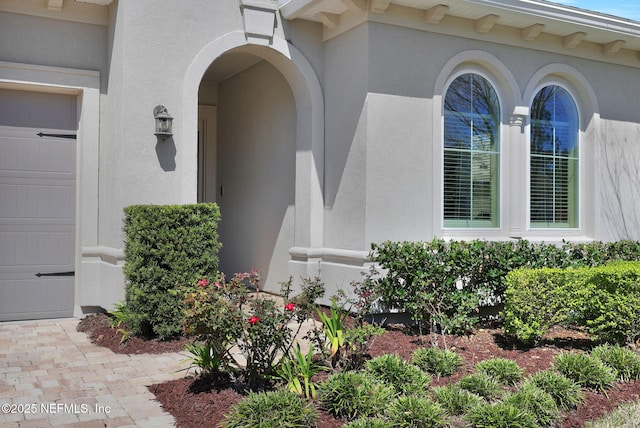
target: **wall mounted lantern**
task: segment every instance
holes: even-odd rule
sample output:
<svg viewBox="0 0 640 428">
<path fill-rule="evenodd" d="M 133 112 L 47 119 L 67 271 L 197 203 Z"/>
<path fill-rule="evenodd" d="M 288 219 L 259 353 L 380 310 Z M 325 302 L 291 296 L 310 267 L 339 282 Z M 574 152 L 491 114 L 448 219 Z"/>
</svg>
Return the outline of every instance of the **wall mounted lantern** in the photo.
<svg viewBox="0 0 640 428">
<path fill-rule="evenodd" d="M 172 130 L 172 124 L 173 118 L 168 112 L 165 106 L 159 105 L 154 108 L 153 112 L 155 120 L 155 135 L 160 138 L 168 138 L 173 135 Z"/>
</svg>

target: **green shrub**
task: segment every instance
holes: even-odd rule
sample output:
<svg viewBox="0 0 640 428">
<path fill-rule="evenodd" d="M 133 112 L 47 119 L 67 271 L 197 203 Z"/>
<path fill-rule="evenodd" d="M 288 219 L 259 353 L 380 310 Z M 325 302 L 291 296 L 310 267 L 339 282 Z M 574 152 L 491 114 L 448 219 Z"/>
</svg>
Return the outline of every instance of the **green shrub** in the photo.
<svg viewBox="0 0 640 428">
<path fill-rule="evenodd" d="M 482 398 L 479 396 L 467 390 L 463 389 L 458 384 L 450 384 L 446 386 L 442 386 L 433 388 L 434 400 L 444 408 L 447 413 L 453 416 L 460 415 L 467 413 L 470 409 L 475 407 L 482 402 Z"/>
<path fill-rule="evenodd" d="M 476 364 L 475 368 L 477 372 L 485 374 L 493 378 L 500 383 L 506 385 L 514 385 L 522 378 L 523 370 L 519 367 L 515 361 L 504 358 L 497 357 L 482 361 Z"/>
<path fill-rule="evenodd" d="M 640 262 L 617 262 L 609 265 L 589 268 L 518 270 L 509 273 L 506 279 L 508 286 L 505 296 L 505 305 L 503 313 L 505 331 L 528 343 L 534 343 L 552 326 L 558 324 L 573 324 L 587 326 L 590 332 L 598 338 L 609 342 L 622 343 L 632 343 L 640 337 Z"/>
<path fill-rule="evenodd" d="M 538 341 L 551 326 L 565 322 L 578 303 L 576 299 L 578 293 L 571 293 L 570 289 L 566 287 L 567 277 L 571 271 L 563 269 L 540 268 L 542 269 L 523 269 L 515 270 L 507 275 L 506 280 L 507 286 L 504 309 L 502 313 L 504 320 L 503 328 L 506 333 L 514 335 L 521 341 L 528 344 L 532 344 Z"/>
<path fill-rule="evenodd" d="M 381 298 L 384 305 L 390 308 L 395 308 L 408 312 L 420 328 L 429 327 L 433 333 L 441 333 L 466 334 L 472 330 L 477 320 L 474 314 L 479 302 L 477 290 L 469 283 L 458 285 L 458 278 L 462 277 L 468 264 L 461 260 L 454 261 L 451 256 L 458 253 L 449 250 L 450 246 L 458 243 L 448 243 L 442 240 L 435 240 L 429 243 L 391 242 L 372 245 L 371 259 L 387 271 L 387 275 L 379 279 L 376 283 L 374 289 Z"/>
<path fill-rule="evenodd" d="M 469 375 L 463 376 L 458 383 L 461 388 L 478 395 L 486 399 L 490 399 L 498 395 L 501 391 L 500 385 L 498 383 L 495 379 L 483 373 L 475 373 Z"/>
<path fill-rule="evenodd" d="M 464 365 L 464 359 L 459 355 L 453 351 L 447 349 L 443 349 L 432 347 L 427 348 L 420 348 L 414 351 L 412 355 L 412 360 L 413 364 L 430 373 L 434 374 L 439 377 L 444 376 L 449 376 L 456 372 L 461 367 Z"/>
<path fill-rule="evenodd" d="M 618 379 L 624 381 L 630 381 L 640 379 L 640 355 L 627 348 L 624 348 L 618 345 L 610 345 L 601 345 L 592 350 L 591 355 L 599 359 L 609 366 L 616 370 Z"/>
<path fill-rule="evenodd" d="M 584 402 L 585 396 L 580 386 L 573 380 L 553 370 L 548 369 L 536 373 L 525 381 L 525 385 L 531 385 L 539 388 L 551 395 L 558 407 L 564 410 L 568 411 L 576 407 Z"/>
<path fill-rule="evenodd" d="M 445 284 L 452 292 L 462 286 L 462 291 L 476 292 L 482 290 L 500 300 L 504 294 L 505 286 L 504 279 L 507 273 L 514 269 L 522 267 L 564 267 L 572 263 L 566 249 L 548 244 L 533 244 L 525 240 L 500 242 L 479 240 L 463 241 L 445 241 L 441 239 L 435 239 L 429 242 L 394 242 L 388 241 L 378 244 L 372 244 L 371 258 L 389 271 L 386 278 L 378 284 L 377 288 L 383 300 L 388 306 L 400 309 L 404 308 L 416 290 L 419 281 L 429 284 Z"/>
<path fill-rule="evenodd" d="M 482 404 L 472 409 L 466 416 L 467 420 L 473 424 L 474 428 L 537 428 L 538 424 L 536 422 L 535 417 L 526 411 L 509 404 L 499 403 L 494 404 Z"/>
<path fill-rule="evenodd" d="M 420 394 L 426 391 L 431 381 L 431 377 L 416 366 L 409 363 L 397 355 L 385 354 L 370 360 L 366 364 L 366 371 L 379 380 L 388 384 L 394 388 L 397 393 L 412 394 Z"/>
<path fill-rule="evenodd" d="M 445 411 L 437 404 L 432 402 L 427 398 L 415 396 L 401 396 L 388 406 L 387 413 L 389 422 L 389 426 L 400 428 L 423 428 L 440 427 L 445 426 Z"/>
<path fill-rule="evenodd" d="M 343 428 L 389 428 L 389 424 L 385 419 L 372 417 L 370 418 L 361 418 L 348 423 L 345 425 L 343 425 Z"/>
<path fill-rule="evenodd" d="M 582 314 L 583 324 L 589 327 L 589 331 L 599 339 L 610 343 L 627 344 L 633 343 L 640 338 L 640 263 L 634 262 L 618 262 L 607 266 L 595 268 L 589 271 L 589 276 L 584 281 L 589 290 L 588 298 L 584 303 L 585 310 Z"/>
<path fill-rule="evenodd" d="M 243 400 L 232 407 L 222 425 L 226 428 L 252 428 L 256 427 L 271 428 L 307 428 L 315 425 L 318 418 L 317 412 L 314 406 L 295 394 L 287 391 L 277 391 L 262 393 L 251 393 Z"/>
<path fill-rule="evenodd" d="M 542 426 L 551 426 L 555 424 L 560 417 L 560 413 L 555 401 L 552 396 L 543 390 L 531 384 L 523 385 L 523 386 L 515 392 L 507 394 L 502 401 L 505 405 L 511 405 L 519 409 L 527 412 L 534 416 L 538 424 Z"/>
<path fill-rule="evenodd" d="M 565 243 L 562 248 L 567 255 L 569 260 L 569 265 L 576 266 L 598 266 L 609 263 L 613 261 L 636 261 L 640 259 L 640 241 L 621 240 L 613 242 L 602 242 L 596 241 L 588 243 Z"/>
<path fill-rule="evenodd" d="M 134 335 L 153 335 L 163 339 L 180 334 L 180 325 L 184 312 L 182 287 L 195 283 L 201 278 L 215 278 L 218 274 L 218 252 L 221 246 L 218 241 L 217 226 L 220 215 L 216 204 L 197 204 L 193 205 L 159 206 L 151 205 L 125 207 L 124 211 L 125 263 L 123 270 L 126 280 L 126 308 L 129 315 L 126 323 Z"/>
<path fill-rule="evenodd" d="M 640 260 L 640 241 L 622 241 L 610 243 L 594 242 L 585 244 L 565 243 L 561 246 L 543 243 L 534 244 L 524 240 L 500 242 L 478 240 L 466 241 L 447 241 L 435 239 L 429 242 L 385 242 L 372 244 L 370 258 L 388 272 L 384 277 L 372 281 L 368 277 L 367 284 L 387 307 L 407 311 L 421 324 L 433 326 L 452 333 L 465 333 L 470 331 L 476 321 L 475 312 L 478 294 L 482 296 L 487 306 L 503 301 L 507 285 L 505 278 L 510 271 L 520 268 L 561 268 L 585 266 L 599 266 L 617 260 Z M 442 305 L 437 311 L 433 311 L 424 305 L 431 303 Z M 532 335 L 538 327 L 532 323 L 524 327 L 533 329 Z M 640 329 L 636 318 L 636 332 Z"/>
<path fill-rule="evenodd" d="M 609 388 L 616 379 L 616 375 L 615 370 L 605 364 L 599 359 L 583 353 L 571 352 L 567 353 L 563 352 L 555 356 L 553 360 L 553 367 L 568 378 L 573 380 L 583 387 L 587 387 L 602 391 Z"/>
<path fill-rule="evenodd" d="M 319 396 L 323 406 L 327 411 L 337 417 L 349 420 L 375 415 L 383 412 L 396 395 L 394 389 L 379 381 L 368 374 L 359 372 L 343 372 L 332 375 L 319 386 Z"/>
</svg>

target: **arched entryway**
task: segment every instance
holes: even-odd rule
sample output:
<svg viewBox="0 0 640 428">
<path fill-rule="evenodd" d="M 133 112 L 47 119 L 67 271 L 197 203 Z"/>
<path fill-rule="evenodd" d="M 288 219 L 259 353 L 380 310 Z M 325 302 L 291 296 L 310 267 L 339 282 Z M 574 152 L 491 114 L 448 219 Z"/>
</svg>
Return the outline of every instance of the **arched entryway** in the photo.
<svg viewBox="0 0 640 428">
<path fill-rule="evenodd" d="M 193 160 L 193 167 L 183 170 L 183 183 L 192 185 L 194 200 L 219 202 L 222 215 L 220 232 L 223 248 L 220 254 L 221 269 L 228 275 L 256 267 L 263 273 L 265 288 L 277 292 L 279 282 L 308 270 L 308 261 L 291 260 L 291 248 L 321 248 L 323 216 L 322 179 L 324 149 L 322 93 L 315 73 L 303 55 L 285 41 L 276 37 L 270 47 L 247 44 L 243 34 L 233 33 L 210 43 L 196 58 L 185 78 L 184 141 L 195 142 L 184 146 L 183 159 Z"/>
<path fill-rule="evenodd" d="M 288 273 L 289 249 L 294 246 L 296 136 L 296 109 L 292 91 L 282 74 L 267 61 L 253 54 L 232 50 L 215 60 L 204 75 L 199 89 L 199 174 L 198 179 L 199 201 L 218 202 L 222 216 L 219 232 L 223 247 L 220 253 L 220 268 L 228 277 L 235 272 L 244 272 L 256 267 L 270 283 L 286 280 Z"/>
</svg>

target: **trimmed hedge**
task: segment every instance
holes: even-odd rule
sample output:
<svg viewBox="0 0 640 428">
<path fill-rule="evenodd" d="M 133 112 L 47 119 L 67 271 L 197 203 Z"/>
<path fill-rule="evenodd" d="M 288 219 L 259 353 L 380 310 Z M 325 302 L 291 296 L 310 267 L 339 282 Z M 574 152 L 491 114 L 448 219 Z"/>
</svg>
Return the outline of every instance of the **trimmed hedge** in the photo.
<svg viewBox="0 0 640 428">
<path fill-rule="evenodd" d="M 551 327 L 558 324 L 572 324 L 588 327 L 590 333 L 604 341 L 616 343 L 632 343 L 640 337 L 640 262 L 616 262 L 606 266 L 565 269 L 519 269 L 508 274 L 506 279 L 507 285 L 504 313 L 504 331 L 514 335 L 523 342 L 534 343 Z"/>
<path fill-rule="evenodd" d="M 510 271 L 520 268 L 565 268 L 583 266 L 599 266 L 612 261 L 627 260 L 640 260 L 640 241 L 594 242 L 583 244 L 565 242 L 561 245 L 534 243 L 525 240 L 509 241 L 449 241 L 435 239 L 429 242 L 396 242 L 388 241 L 371 245 L 370 259 L 387 272 L 381 277 L 367 276 L 365 280 L 380 299 L 382 308 L 407 312 L 420 328 L 427 325 L 433 333 L 466 334 L 476 325 L 479 306 L 492 306 L 504 302 L 506 286 L 505 278 Z M 546 289 L 543 283 L 540 294 Z M 531 325 L 534 330 L 539 327 Z"/>
<path fill-rule="evenodd" d="M 640 241 L 630 241 L 626 240 L 607 243 L 596 241 L 588 243 L 572 243 L 566 242 L 561 246 L 545 243 L 532 243 L 526 240 L 508 241 L 486 241 L 482 240 L 460 241 L 447 241 L 440 239 L 435 239 L 429 242 L 400 242 L 388 241 L 372 244 L 370 258 L 388 271 L 380 286 L 384 303 L 391 308 L 402 309 L 415 291 L 415 284 L 422 282 L 446 284 L 454 289 L 462 287 L 463 290 L 484 290 L 499 299 L 503 296 L 506 288 L 505 277 L 512 270 L 523 267 L 534 268 L 561 268 L 583 266 L 598 266 L 617 260 L 632 261 L 640 260 Z"/>
<path fill-rule="evenodd" d="M 160 338 L 166 338 L 179 334 L 182 317 L 184 312 L 182 287 L 194 284 L 201 278 L 215 278 L 218 274 L 218 252 L 222 245 L 218 242 L 217 226 L 220 216 L 218 205 L 211 203 L 162 206 L 158 205 L 140 205 L 126 207 L 124 211 L 125 257 L 124 273 L 126 280 L 126 293 L 125 308 L 128 315 L 127 324 L 134 335 L 156 336 Z"/>
</svg>

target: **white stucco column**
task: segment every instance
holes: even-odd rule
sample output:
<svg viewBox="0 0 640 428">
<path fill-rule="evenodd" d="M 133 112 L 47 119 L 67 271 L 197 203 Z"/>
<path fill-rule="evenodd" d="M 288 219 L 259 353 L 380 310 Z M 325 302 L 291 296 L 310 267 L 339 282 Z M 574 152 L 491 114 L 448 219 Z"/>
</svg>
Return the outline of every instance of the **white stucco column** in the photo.
<svg viewBox="0 0 640 428">
<path fill-rule="evenodd" d="M 512 238 L 519 238 L 523 236 L 526 226 L 527 198 L 526 199 L 527 191 L 526 186 L 527 180 L 526 176 L 528 169 L 521 167 L 526 164 L 527 150 L 526 146 L 527 142 L 527 136 L 529 108 L 524 106 L 516 106 L 510 119 L 509 136 L 509 151 L 510 153 L 508 170 L 509 178 L 505 184 L 504 194 L 509 196 L 509 204 L 508 211 L 509 215 L 508 226 L 508 236 Z"/>
</svg>

